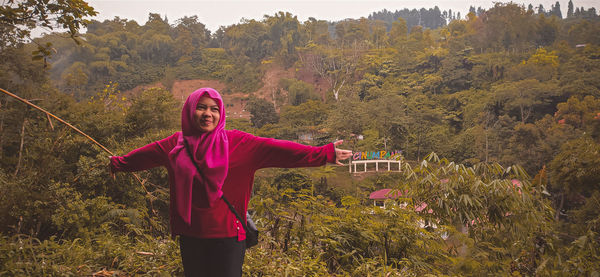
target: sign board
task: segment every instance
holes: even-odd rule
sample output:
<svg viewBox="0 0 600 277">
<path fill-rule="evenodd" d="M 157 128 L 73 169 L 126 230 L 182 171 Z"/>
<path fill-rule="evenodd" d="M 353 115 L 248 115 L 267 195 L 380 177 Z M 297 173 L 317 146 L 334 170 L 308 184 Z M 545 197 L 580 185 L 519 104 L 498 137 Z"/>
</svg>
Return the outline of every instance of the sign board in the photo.
<svg viewBox="0 0 600 277">
<path fill-rule="evenodd" d="M 395 160 L 399 157 L 401 156 L 402 152 L 401 150 L 390 151 L 392 152 L 384 151 L 378 151 L 370 152 L 372 151 L 364 152 L 354 152 L 352 158 L 354 160 Z"/>
</svg>

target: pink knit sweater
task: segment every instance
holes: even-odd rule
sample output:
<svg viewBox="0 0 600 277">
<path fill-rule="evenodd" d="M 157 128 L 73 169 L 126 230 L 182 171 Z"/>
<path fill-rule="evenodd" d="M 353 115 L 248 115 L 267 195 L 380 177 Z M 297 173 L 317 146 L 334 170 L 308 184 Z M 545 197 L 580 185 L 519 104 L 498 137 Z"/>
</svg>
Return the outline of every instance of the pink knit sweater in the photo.
<svg viewBox="0 0 600 277">
<path fill-rule="evenodd" d="M 288 141 L 257 137 L 247 133 L 236 130 L 228 130 L 227 134 L 229 143 L 229 170 L 222 188 L 224 194 L 244 220 L 251 195 L 255 171 L 262 168 L 273 167 L 286 168 L 320 166 L 328 162 L 335 163 L 335 149 L 332 143 L 320 147 L 308 146 Z M 236 237 L 240 240 L 245 240 L 245 232 L 242 225 L 237 220 L 224 201 L 218 201 L 216 205 L 210 208 L 198 208 L 194 203 L 196 198 L 192 190 L 192 214 L 190 227 L 174 212 L 174 203 L 171 202 L 170 216 L 171 232 L 175 235 L 183 235 L 201 238 L 219 238 Z M 115 156 L 110 160 L 113 172 L 122 171 L 130 172 L 143 170 L 159 166 L 164 166 L 168 169 L 170 183 L 174 183 L 173 168 L 169 167 L 168 154 L 175 145 L 181 133 L 178 132 L 168 137 L 134 150 L 123 156 Z M 171 201 L 178 198 L 171 189 Z"/>
</svg>

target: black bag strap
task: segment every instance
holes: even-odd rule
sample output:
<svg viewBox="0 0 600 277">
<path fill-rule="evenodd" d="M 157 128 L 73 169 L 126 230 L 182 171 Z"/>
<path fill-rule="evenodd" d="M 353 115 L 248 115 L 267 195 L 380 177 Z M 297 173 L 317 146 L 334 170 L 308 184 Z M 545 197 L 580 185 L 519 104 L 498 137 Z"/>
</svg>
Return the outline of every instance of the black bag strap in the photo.
<svg viewBox="0 0 600 277">
<path fill-rule="evenodd" d="M 242 225 L 247 234 L 248 233 L 248 229 L 244 221 L 241 217 L 237 212 L 233 206 L 227 199 L 223 193 L 222 198 L 228 206 L 230 210 L 231 210 Z M 197 170 L 197 171 L 203 180 L 204 179 L 206 182 L 206 179 L 203 174 L 198 165 L 195 161 L 193 157 L 194 157 L 187 142 L 187 141 L 184 136 L 183 138 L 184 142 L 184 145 L 189 156 L 191 160 L 195 166 Z"/>
<path fill-rule="evenodd" d="M 247 234 L 248 233 L 248 229 L 247 229 L 246 225 L 243 220 L 237 212 L 233 206 L 227 199 L 223 194 L 221 198 L 222 198 L 225 202 L 228 206 L 230 210 L 231 210 L 242 225 Z"/>
</svg>

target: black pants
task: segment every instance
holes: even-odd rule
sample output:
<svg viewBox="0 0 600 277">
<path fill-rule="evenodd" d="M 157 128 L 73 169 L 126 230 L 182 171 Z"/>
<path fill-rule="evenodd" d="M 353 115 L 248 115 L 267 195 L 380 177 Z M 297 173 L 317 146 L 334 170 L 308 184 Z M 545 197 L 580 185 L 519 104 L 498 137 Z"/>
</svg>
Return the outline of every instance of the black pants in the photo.
<svg viewBox="0 0 600 277">
<path fill-rule="evenodd" d="M 197 238 L 184 236 L 180 236 L 180 246 L 181 254 L 185 275 L 187 277 L 197 277 L 201 276 L 214 277 L 240 277 L 242 274 L 242 268 L 245 252 L 245 241 L 238 241 L 237 237 L 229 238 L 207 239 Z"/>
</svg>

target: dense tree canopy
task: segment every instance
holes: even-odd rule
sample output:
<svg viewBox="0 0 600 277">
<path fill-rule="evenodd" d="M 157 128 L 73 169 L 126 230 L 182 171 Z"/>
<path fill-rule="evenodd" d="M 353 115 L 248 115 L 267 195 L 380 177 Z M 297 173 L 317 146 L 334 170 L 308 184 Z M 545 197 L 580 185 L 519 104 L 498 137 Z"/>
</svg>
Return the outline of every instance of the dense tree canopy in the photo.
<svg viewBox="0 0 600 277">
<path fill-rule="evenodd" d="M 83 0 L 61 1 L 44 1 L 40 0 L 20 1 L 9 0 L 4 2 L 0 8 L 0 34 L 1 39 L 0 49 L 4 49 L 8 46 L 13 46 L 19 43 L 29 40 L 31 30 L 37 27 L 43 27 L 52 30 L 55 28 L 66 29 L 67 34 L 73 38 L 78 34 L 78 30 L 87 25 L 86 17 L 95 15 L 98 13 Z"/>
<path fill-rule="evenodd" d="M 437 8 L 375 12 L 367 17 L 332 22 L 311 18 L 302 23 L 289 12 L 279 12 L 259 20 L 245 20 L 210 33 L 196 15 L 171 21 L 151 12 L 145 23 L 119 18 L 90 22 L 78 43 L 53 34 L 23 44 L 33 23 L 51 25 L 56 14 L 66 15 L 57 21 L 72 36 L 94 12 L 84 1 L 7 1 L 0 11 L 3 44 L 0 48 L 0 88 L 10 90 L 73 124 L 119 155 L 178 131 L 180 96 L 173 97 L 176 82 L 201 79 L 222 85 L 228 108 L 238 108 L 239 114 L 228 114 L 227 126 L 259 135 L 320 145 L 342 138 L 352 151 L 402 151 L 400 172 L 350 175 L 347 168 L 271 169 L 258 172 L 250 205 L 261 231 L 261 243 L 247 253 L 244 271 L 247 276 L 311 275 L 372 276 L 470 275 L 554 276 L 597 275 L 600 270 L 599 202 L 600 196 L 600 20 L 595 9 L 557 2 L 549 8 L 498 2 L 488 10 L 472 7 L 466 16 Z M 134 175 L 119 174 L 114 181 L 105 170 L 107 153 L 44 114 L 6 96 L 0 96 L 0 223 L 0 275 L 181 274 L 177 243 L 168 236 L 169 193 L 167 171 L 157 168 Z M 403 196 L 385 201 L 386 208 L 374 207 L 367 195 L 380 188 L 393 188 Z M 52 46 L 57 51 L 43 60 L 31 59 L 38 46 Z M 144 84 L 160 88 L 131 90 Z M 568 6 L 566 17 L 559 10 Z"/>
</svg>

